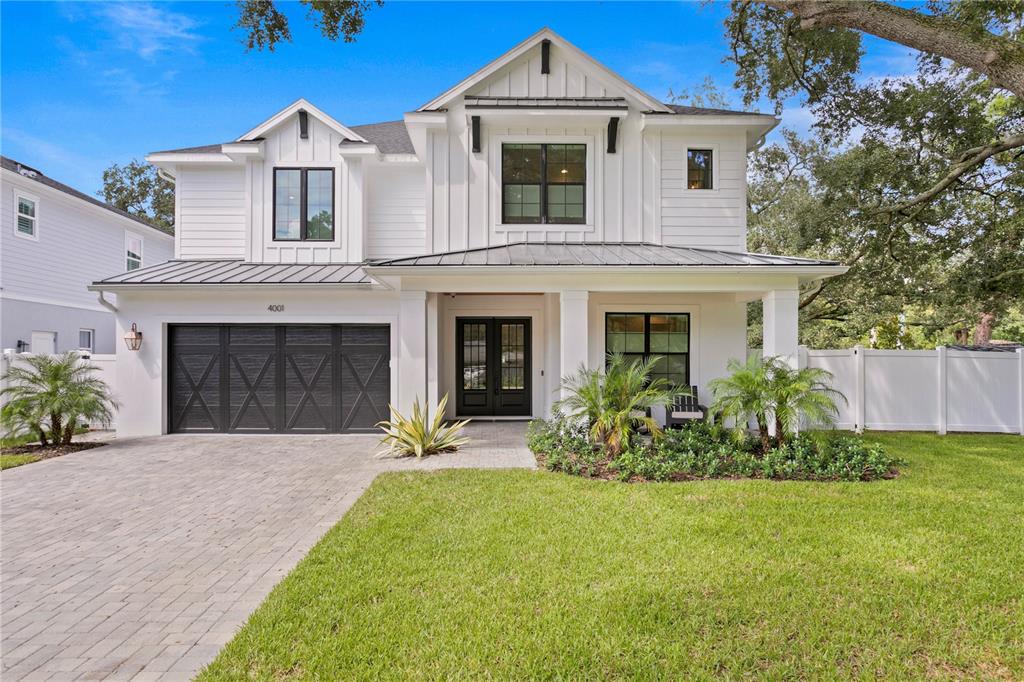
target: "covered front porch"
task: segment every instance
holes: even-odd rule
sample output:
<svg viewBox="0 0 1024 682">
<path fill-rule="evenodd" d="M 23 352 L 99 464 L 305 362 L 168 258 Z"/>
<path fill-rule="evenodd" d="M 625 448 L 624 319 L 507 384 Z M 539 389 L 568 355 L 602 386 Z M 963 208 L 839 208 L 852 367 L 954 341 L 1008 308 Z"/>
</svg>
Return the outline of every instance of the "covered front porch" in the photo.
<svg viewBox="0 0 1024 682">
<path fill-rule="evenodd" d="M 365 266 L 369 277 L 399 292 L 397 407 L 407 412 L 417 398 L 433 407 L 447 394 L 447 417 L 524 419 L 546 417 L 561 394 L 561 379 L 583 367 L 602 367 L 608 353 L 619 352 L 631 357 L 659 357 L 656 372 L 678 385 L 696 386 L 701 403 L 709 400 L 708 382 L 726 374 L 728 361 L 747 356 L 747 303 L 760 300 L 764 310 L 764 354 L 797 358 L 798 290 L 801 283 L 842 269 L 833 263 L 649 245 L 568 245 L 524 244 L 381 262 Z M 610 262 L 609 247 L 614 247 L 619 260 Z"/>
</svg>

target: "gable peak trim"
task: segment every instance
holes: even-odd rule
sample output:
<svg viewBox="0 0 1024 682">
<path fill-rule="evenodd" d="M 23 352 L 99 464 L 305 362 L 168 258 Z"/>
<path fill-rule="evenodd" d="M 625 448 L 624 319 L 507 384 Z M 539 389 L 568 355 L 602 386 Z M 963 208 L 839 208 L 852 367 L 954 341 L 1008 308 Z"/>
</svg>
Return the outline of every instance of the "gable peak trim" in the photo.
<svg viewBox="0 0 1024 682">
<path fill-rule="evenodd" d="M 332 129 L 350 140 L 361 142 L 368 142 L 365 138 L 327 114 L 304 98 L 300 98 L 253 128 L 237 138 L 236 142 L 248 141 L 260 137 L 292 116 L 303 110 L 313 116 Z"/>
</svg>

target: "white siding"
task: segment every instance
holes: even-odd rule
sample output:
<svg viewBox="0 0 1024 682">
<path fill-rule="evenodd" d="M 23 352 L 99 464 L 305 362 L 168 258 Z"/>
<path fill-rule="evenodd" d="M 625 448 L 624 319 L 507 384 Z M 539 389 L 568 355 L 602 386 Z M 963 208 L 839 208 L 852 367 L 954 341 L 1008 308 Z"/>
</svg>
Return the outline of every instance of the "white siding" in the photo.
<svg viewBox="0 0 1024 682">
<path fill-rule="evenodd" d="M 185 259 L 224 258 L 244 258 L 246 245 L 246 218 L 248 198 L 245 185 L 245 169 L 233 167 L 220 167 L 180 166 L 177 171 L 176 182 L 178 258 Z"/>
<path fill-rule="evenodd" d="M 683 133 L 667 132 L 655 133 L 653 143 L 660 151 L 660 178 L 654 189 L 659 192 L 661 242 L 666 244 L 732 250 L 745 250 L 746 214 L 746 146 L 744 132 L 734 130 L 707 128 L 696 128 Z M 691 190 L 686 188 L 687 148 L 713 149 L 714 188 L 710 190 Z"/>
<path fill-rule="evenodd" d="M 143 266 L 154 265 L 173 258 L 173 239 L 155 229 L 6 170 L 3 174 L 0 219 L 0 289 L 4 297 L 41 300 L 47 303 L 99 309 L 95 293 L 87 291 L 86 286 L 94 281 L 125 271 L 126 230 L 143 239 Z M 15 236 L 15 193 L 21 191 L 38 198 L 36 241 Z"/>
<path fill-rule="evenodd" d="M 367 256 L 373 258 L 397 257 L 422 254 L 425 249 L 425 190 L 424 169 L 418 165 L 413 166 L 380 165 L 367 168 L 366 188 L 367 194 Z"/>
</svg>

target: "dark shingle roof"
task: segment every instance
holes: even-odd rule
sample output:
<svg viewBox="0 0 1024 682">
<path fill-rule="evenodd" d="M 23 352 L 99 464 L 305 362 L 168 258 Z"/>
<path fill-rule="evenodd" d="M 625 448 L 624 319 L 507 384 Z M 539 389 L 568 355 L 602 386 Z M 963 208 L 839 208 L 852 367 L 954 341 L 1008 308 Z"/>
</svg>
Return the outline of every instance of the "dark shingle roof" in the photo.
<svg viewBox="0 0 1024 682">
<path fill-rule="evenodd" d="M 5 156 L 0 156 L 0 163 L 4 169 L 17 173 L 25 178 L 39 183 L 48 187 L 107 210 L 134 221 L 144 226 L 161 232 L 165 234 L 173 234 L 173 230 L 166 230 L 112 205 L 95 198 L 47 176 L 37 169 L 27 166 Z"/>
<path fill-rule="evenodd" d="M 153 154 L 170 153 L 217 153 L 221 151 L 222 143 L 218 143 L 212 144 L 175 149 L 163 150 L 152 152 Z"/>
<path fill-rule="evenodd" d="M 394 121 L 353 126 L 348 127 L 353 131 L 377 146 L 381 153 L 390 154 L 398 154 L 402 153 L 413 154 L 415 151 L 403 120 Z"/>
<path fill-rule="evenodd" d="M 725 116 L 764 116 L 769 115 L 758 112 L 747 112 L 713 108 L 695 107 L 691 106 L 665 103 L 665 106 L 669 107 L 675 114 L 686 115 Z M 657 114 L 662 112 L 648 112 Z"/>
<path fill-rule="evenodd" d="M 246 262 L 234 260 L 171 260 L 161 264 L 134 270 L 97 281 L 93 285 L 116 284 L 160 285 L 187 284 L 346 284 L 359 285 L 371 283 L 359 264 L 273 264 Z"/>
<path fill-rule="evenodd" d="M 793 257 L 663 245 L 648 243 L 614 243 L 592 242 L 575 243 L 517 242 L 511 244 L 377 261 L 371 265 L 386 266 L 688 266 L 706 267 L 727 266 L 836 266 L 837 262 Z"/>
</svg>

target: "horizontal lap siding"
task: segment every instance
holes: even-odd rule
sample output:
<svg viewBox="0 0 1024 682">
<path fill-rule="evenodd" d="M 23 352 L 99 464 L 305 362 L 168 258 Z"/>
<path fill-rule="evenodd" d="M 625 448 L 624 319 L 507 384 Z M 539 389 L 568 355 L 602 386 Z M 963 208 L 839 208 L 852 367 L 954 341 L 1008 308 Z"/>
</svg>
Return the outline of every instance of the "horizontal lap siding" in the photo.
<svg viewBox="0 0 1024 682">
<path fill-rule="evenodd" d="M 179 257 L 185 259 L 220 258 L 244 258 L 246 245 L 246 230 L 247 198 L 244 170 L 231 168 L 205 169 L 186 167 L 179 169 L 176 186 L 178 207 Z"/>
<path fill-rule="evenodd" d="M 660 140 L 661 171 L 659 180 L 661 231 L 662 240 L 664 244 L 734 250 L 745 250 L 746 212 L 746 162 L 745 139 L 742 132 L 716 131 L 681 133 L 662 132 Z M 686 189 L 686 149 L 710 146 L 715 149 L 714 163 L 717 167 L 715 189 L 710 191 Z"/>
<path fill-rule="evenodd" d="M 422 254 L 425 248 L 425 179 L 423 167 L 378 167 L 367 170 L 367 256 L 374 258 L 397 257 Z"/>
</svg>

